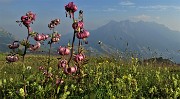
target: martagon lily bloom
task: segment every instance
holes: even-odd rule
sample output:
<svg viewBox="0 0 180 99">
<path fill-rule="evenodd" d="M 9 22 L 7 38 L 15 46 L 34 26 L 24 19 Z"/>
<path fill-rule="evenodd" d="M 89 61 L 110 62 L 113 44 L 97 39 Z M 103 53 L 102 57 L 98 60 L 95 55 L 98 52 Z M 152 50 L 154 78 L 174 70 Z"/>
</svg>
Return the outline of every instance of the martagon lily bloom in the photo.
<svg viewBox="0 0 180 99">
<path fill-rule="evenodd" d="M 19 42 L 18 41 L 14 41 L 13 43 L 8 45 L 9 48 L 11 49 L 15 49 L 19 47 Z"/>
<path fill-rule="evenodd" d="M 67 64 L 67 60 L 64 59 L 64 60 L 59 61 L 58 66 L 58 70 L 60 67 L 65 68 Z"/>
<path fill-rule="evenodd" d="M 64 68 L 64 73 L 67 74 L 72 74 L 76 72 L 77 70 L 77 66 L 70 66 L 72 67 L 68 67 Z"/>
<path fill-rule="evenodd" d="M 29 48 L 30 51 L 34 51 L 40 48 L 41 45 L 40 42 L 36 42 L 36 44 L 34 45 L 31 44 Z"/>
<path fill-rule="evenodd" d="M 33 23 L 34 20 L 35 22 L 36 16 L 37 15 L 32 12 L 30 11 L 26 13 L 27 14 L 21 17 L 21 21 L 24 25 L 25 26 L 29 29 L 30 29 L 30 24 Z M 17 22 L 18 22 L 18 21 L 17 20 Z"/>
<path fill-rule="evenodd" d="M 78 21 L 80 22 L 75 22 L 72 24 L 72 28 L 76 31 L 80 32 L 81 30 L 82 28 L 83 30 L 84 24 L 82 21 Z"/>
<path fill-rule="evenodd" d="M 76 36 L 78 39 L 82 39 L 87 38 L 91 35 L 90 34 L 87 30 L 84 30 L 76 34 Z"/>
<path fill-rule="evenodd" d="M 60 46 L 58 50 L 58 53 L 61 55 L 69 55 L 70 53 L 70 49 L 69 48 Z"/>
<path fill-rule="evenodd" d="M 45 40 L 49 38 L 49 35 L 45 34 L 47 35 L 43 34 L 37 34 L 34 36 L 34 40 L 38 41 Z"/>
<path fill-rule="evenodd" d="M 51 42 L 55 42 L 54 43 L 59 41 L 61 36 L 61 34 L 59 34 L 56 32 L 52 34 Z"/>
<path fill-rule="evenodd" d="M 69 2 L 66 6 L 65 4 L 66 16 L 67 18 L 67 12 L 69 15 L 71 19 L 71 17 L 74 18 L 74 12 L 77 11 L 77 7 L 76 4 L 75 6 L 73 2 Z"/>
<path fill-rule="evenodd" d="M 52 20 L 48 25 L 48 26 L 50 30 L 54 28 L 58 25 L 60 24 L 60 19 L 54 19 L 56 20 Z"/>
<path fill-rule="evenodd" d="M 33 21 L 35 21 L 36 17 L 36 13 L 35 15 L 32 11 L 30 11 L 26 13 L 26 17 L 27 16 Z"/>
<path fill-rule="evenodd" d="M 85 55 L 82 53 L 78 54 L 74 56 L 74 61 L 78 63 L 79 62 L 80 62 L 85 59 Z"/>
<path fill-rule="evenodd" d="M 6 58 L 7 61 L 10 62 L 15 62 L 19 60 L 17 56 L 13 55 L 8 55 Z"/>
</svg>

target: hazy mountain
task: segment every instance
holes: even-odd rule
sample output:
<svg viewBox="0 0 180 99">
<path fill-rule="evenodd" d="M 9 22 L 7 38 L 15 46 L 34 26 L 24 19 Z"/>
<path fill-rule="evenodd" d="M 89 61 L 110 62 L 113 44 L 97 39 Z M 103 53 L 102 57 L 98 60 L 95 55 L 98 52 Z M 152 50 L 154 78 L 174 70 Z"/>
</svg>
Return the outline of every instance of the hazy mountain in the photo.
<svg viewBox="0 0 180 99">
<path fill-rule="evenodd" d="M 145 57 L 161 56 L 167 58 L 173 58 L 174 61 L 179 62 L 180 62 L 180 54 L 178 51 L 180 48 L 180 32 L 171 30 L 167 27 L 161 24 L 160 24 L 153 22 L 143 22 L 145 21 L 132 22 L 128 20 L 124 20 L 126 21 L 115 22 L 117 21 L 111 21 L 107 24 L 95 30 L 90 31 L 90 36 L 88 39 L 89 43 L 88 48 L 94 52 L 99 52 L 97 53 L 104 52 L 109 53 L 124 52 L 127 50 L 136 51 L 138 52 Z M 71 40 L 72 38 L 73 33 L 65 35 L 64 34 L 61 38 L 60 45 L 64 45 L 67 44 L 68 40 Z M 100 40 L 101 44 L 98 44 Z"/>
<path fill-rule="evenodd" d="M 125 51 L 126 49 L 134 51 L 137 51 L 145 57 L 162 56 L 167 58 L 171 58 L 174 57 L 174 60 L 180 62 L 180 60 L 177 58 L 180 58 L 180 53 L 178 53 L 178 51 L 180 48 L 180 32 L 171 30 L 167 27 L 161 24 L 160 24 L 153 22 L 143 22 L 145 21 L 132 22 L 128 20 L 124 21 L 118 22 L 115 21 L 112 21 L 105 25 L 95 30 L 91 31 L 91 36 L 88 41 L 93 43 L 89 43 L 93 46 L 97 45 L 97 42 L 101 41 L 103 43 L 101 44 L 106 44 L 112 47 L 113 48 L 119 49 L 121 51 Z"/>
<path fill-rule="evenodd" d="M 15 39 L 12 35 L 12 34 L 6 31 L 6 30 L 1 27 L 0 28 L 0 52 L 8 52 L 9 50 L 8 46 L 7 45 L 12 43 Z"/>
</svg>

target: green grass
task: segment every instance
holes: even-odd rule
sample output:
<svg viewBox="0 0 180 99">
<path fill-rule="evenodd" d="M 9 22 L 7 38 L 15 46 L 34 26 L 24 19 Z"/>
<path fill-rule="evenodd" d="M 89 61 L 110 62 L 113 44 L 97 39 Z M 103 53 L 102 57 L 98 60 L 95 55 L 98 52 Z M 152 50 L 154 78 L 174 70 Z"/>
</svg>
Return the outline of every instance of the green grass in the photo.
<svg viewBox="0 0 180 99">
<path fill-rule="evenodd" d="M 50 78 L 45 77 L 38 69 L 39 66 L 43 66 L 47 67 L 47 56 L 39 55 L 26 55 L 25 65 L 23 65 L 21 61 L 14 63 L 9 64 L 5 62 L 5 54 L 0 54 L 0 98 L 24 98 L 21 96 L 20 89 L 26 85 L 27 93 L 25 98 L 30 99 L 45 99 L 43 98 L 52 99 L 66 98 L 71 99 L 129 99 L 133 98 L 148 99 L 155 99 L 159 98 L 168 99 L 175 99 L 180 98 L 180 67 L 174 66 L 159 66 L 156 64 L 152 64 L 147 66 L 139 65 L 136 59 L 131 59 L 125 62 L 120 59 L 116 59 L 107 57 L 89 57 L 88 64 L 84 65 L 82 68 L 81 78 L 71 76 L 63 74 L 61 69 L 58 71 L 57 66 L 58 62 L 57 57 L 53 57 L 50 66 L 51 67 L 49 70 L 54 75 Z M 63 77 L 64 83 L 58 86 L 57 87 L 55 83 L 57 75 L 59 77 Z M 27 69 L 30 65 L 31 69 Z M 25 79 L 23 79 L 23 74 L 24 76 Z"/>
</svg>

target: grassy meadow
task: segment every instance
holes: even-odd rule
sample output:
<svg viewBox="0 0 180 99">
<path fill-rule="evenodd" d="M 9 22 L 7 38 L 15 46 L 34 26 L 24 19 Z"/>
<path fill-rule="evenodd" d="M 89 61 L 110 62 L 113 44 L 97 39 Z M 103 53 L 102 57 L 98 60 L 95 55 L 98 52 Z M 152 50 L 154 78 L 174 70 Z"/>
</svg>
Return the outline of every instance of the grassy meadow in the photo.
<svg viewBox="0 0 180 99">
<path fill-rule="evenodd" d="M 137 58 L 131 58 L 125 61 L 120 58 L 116 59 L 112 57 L 88 57 L 88 63 L 82 66 L 80 75 L 73 74 L 71 75 L 67 75 L 63 73 L 62 68 L 58 69 L 58 57 L 56 56 L 51 57 L 50 67 L 47 67 L 47 62 L 48 56 L 44 55 L 26 55 L 26 58 L 24 64 L 20 61 L 12 63 L 7 63 L 5 58 L 7 54 L 0 54 L 0 99 L 62 99 L 134 99 L 176 99 L 180 98 L 180 67 L 176 66 L 160 66 L 154 63 L 150 63 L 147 65 L 140 65 Z M 39 66 L 44 66 L 52 76 L 46 76 L 43 71 L 39 70 Z M 63 83 L 57 84 L 56 80 L 58 77 L 63 79 Z M 26 91 L 23 90 L 26 85 Z"/>
</svg>

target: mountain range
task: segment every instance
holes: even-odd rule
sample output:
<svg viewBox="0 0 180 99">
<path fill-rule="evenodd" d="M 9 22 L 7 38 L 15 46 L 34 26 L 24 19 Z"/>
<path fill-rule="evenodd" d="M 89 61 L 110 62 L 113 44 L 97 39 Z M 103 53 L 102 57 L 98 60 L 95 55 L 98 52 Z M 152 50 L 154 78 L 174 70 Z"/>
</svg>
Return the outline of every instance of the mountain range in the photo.
<svg viewBox="0 0 180 99">
<path fill-rule="evenodd" d="M 134 22 L 127 20 L 126 20 L 118 22 L 116 21 L 111 21 L 108 23 L 94 30 L 89 30 L 91 36 L 87 39 L 89 44 L 84 46 L 89 50 L 89 54 L 95 55 L 100 54 L 100 55 L 105 53 L 110 55 L 112 54 L 117 55 L 121 55 L 126 56 L 125 52 L 129 52 L 138 53 L 138 57 L 143 57 L 144 59 L 148 58 L 157 57 L 161 57 L 170 59 L 174 61 L 175 62 L 180 63 L 180 54 L 179 49 L 180 51 L 180 32 L 169 29 L 169 28 L 162 24 L 159 24 L 155 22 L 148 22 L 140 21 Z M 3 52 L 8 50 L 7 44 L 13 43 L 11 42 L 14 41 L 14 37 L 9 33 L 2 28 L 0 28 L 0 51 Z M 69 34 L 62 35 L 59 43 L 53 45 L 53 48 L 56 49 L 60 46 L 66 46 L 70 41 L 71 43 L 72 39 L 73 33 L 67 33 Z M 77 41 L 78 41 L 76 38 L 76 44 L 78 44 Z"/>
<path fill-rule="evenodd" d="M 108 23 L 94 30 L 90 30 L 90 37 L 87 39 L 89 43 L 87 47 L 91 52 L 100 54 L 100 53 L 104 52 L 108 54 L 115 53 L 125 53 L 127 50 L 133 52 L 139 53 L 141 57 L 147 58 L 158 57 L 162 57 L 166 58 L 171 59 L 176 62 L 180 62 L 180 55 L 179 51 L 180 47 L 180 33 L 179 31 L 175 31 L 170 29 L 164 25 L 156 23 L 157 22 L 146 22 L 142 21 L 134 22 L 127 20 L 123 21 L 119 22 L 115 21 L 111 21 Z M 72 34 L 66 34 L 68 35 L 63 35 L 61 38 L 61 42 L 59 42 L 63 45 L 67 44 L 68 41 L 72 39 Z"/>
</svg>

